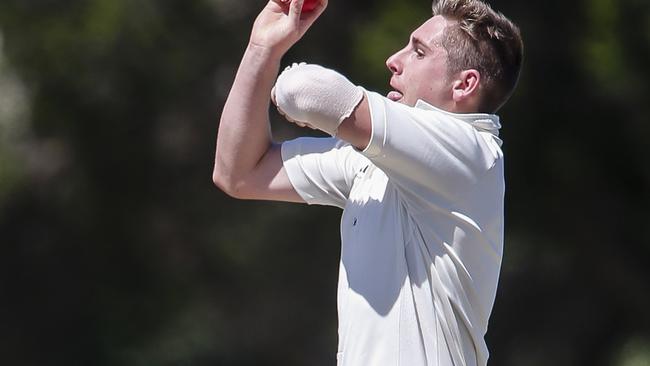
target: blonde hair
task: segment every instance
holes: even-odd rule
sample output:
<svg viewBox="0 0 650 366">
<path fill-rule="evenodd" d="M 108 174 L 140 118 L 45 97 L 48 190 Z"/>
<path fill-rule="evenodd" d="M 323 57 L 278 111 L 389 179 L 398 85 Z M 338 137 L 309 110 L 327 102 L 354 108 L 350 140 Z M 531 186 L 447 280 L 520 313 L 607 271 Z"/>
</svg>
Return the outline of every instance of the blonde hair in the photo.
<svg viewBox="0 0 650 366">
<path fill-rule="evenodd" d="M 449 20 L 455 20 L 454 25 L 448 26 L 441 40 L 441 44 L 448 53 L 448 63 L 450 76 L 467 69 L 477 69 L 482 77 L 481 90 L 482 102 L 480 106 L 481 112 L 493 113 L 499 109 L 511 96 L 518 81 L 523 57 L 523 43 L 519 28 L 501 13 L 495 11 L 487 4 L 479 0 L 434 0 L 432 7 L 433 15 L 439 15 Z"/>
</svg>

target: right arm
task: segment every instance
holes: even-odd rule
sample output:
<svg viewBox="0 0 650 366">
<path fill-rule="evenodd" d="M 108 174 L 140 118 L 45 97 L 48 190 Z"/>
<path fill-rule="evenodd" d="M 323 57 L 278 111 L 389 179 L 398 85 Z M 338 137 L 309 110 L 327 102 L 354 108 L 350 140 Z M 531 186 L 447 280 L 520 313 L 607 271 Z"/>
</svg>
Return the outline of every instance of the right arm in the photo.
<svg viewBox="0 0 650 366">
<path fill-rule="evenodd" d="M 284 169 L 279 146 L 272 142 L 268 113 L 270 92 L 278 72 L 281 58 L 292 45 L 300 39 L 322 12 L 327 4 L 327 0 L 322 0 L 320 6 L 312 12 L 301 14 L 302 0 L 294 0 L 289 3 L 281 0 L 271 0 L 257 18 L 253 27 L 251 37 L 223 110 L 219 127 L 213 174 L 213 182 L 225 192 L 234 197 L 244 199 L 262 199 L 297 202 L 304 202 L 293 188 Z"/>
</svg>

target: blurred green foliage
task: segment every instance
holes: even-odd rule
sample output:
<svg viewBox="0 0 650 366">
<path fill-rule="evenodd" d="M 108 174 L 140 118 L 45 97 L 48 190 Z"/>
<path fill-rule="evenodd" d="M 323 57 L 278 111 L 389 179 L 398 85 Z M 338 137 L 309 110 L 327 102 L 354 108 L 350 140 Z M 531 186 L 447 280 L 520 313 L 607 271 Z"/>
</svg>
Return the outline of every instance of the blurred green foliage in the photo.
<svg viewBox="0 0 650 366">
<path fill-rule="evenodd" d="M 122 0 L 4 0 L 0 5 L 0 363 L 4 365 L 333 365 L 336 343 L 336 283 L 339 249 L 338 210 L 280 203 L 234 201 L 213 187 L 210 178 L 218 119 L 261 0 L 126 1 Z M 501 113 L 507 163 L 506 251 L 499 291 L 488 336 L 492 365 L 650 365 L 650 231 L 648 209 L 650 205 L 649 121 L 645 111 L 650 93 L 650 3 L 643 0 L 593 0 L 533 3 L 503 0 L 490 2 L 520 25 L 526 42 L 525 66 L 518 91 Z M 336 68 L 363 85 L 384 93 L 389 86 L 385 59 L 405 44 L 411 31 L 429 16 L 429 1 L 365 1 L 333 2 L 322 19 L 285 58 L 285 63 L 305 60 Z M 274 135 L 281 140 L 304 133 L 272 114 Z"/>
</svg>

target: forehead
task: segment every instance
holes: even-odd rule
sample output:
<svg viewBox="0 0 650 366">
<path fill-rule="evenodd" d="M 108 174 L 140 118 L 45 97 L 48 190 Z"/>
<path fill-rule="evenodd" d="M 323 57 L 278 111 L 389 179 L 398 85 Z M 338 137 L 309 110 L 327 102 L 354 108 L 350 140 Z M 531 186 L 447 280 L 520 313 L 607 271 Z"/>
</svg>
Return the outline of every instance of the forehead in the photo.
<svg viewBox="0 0 650 366">
<path fill-rule="evenodd" d="M 430 46 L 434 46 L 438 44 L 447 26 L 453 23 L 442 16 L 438 15 L 429 19 L 425 22 L 418 28 L 412 33 L 412 37 L 420 40 L 426 44 Z"/>
</svg>

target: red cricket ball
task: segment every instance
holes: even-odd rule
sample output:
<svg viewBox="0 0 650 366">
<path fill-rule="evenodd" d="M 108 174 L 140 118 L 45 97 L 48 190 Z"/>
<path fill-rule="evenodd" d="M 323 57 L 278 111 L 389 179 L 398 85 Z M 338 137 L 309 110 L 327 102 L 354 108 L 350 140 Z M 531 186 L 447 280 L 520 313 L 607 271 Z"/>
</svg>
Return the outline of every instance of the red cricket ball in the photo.
<svg viewBox="0 0 650 366">
<path fill-rule="evenodd" d="M 308 12 L 312 11 L 317 7 L 320 2 L 320 0 L 304 0 L 302 8 L 302 12 Z"/>
</svg>

